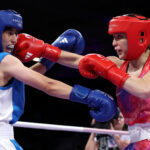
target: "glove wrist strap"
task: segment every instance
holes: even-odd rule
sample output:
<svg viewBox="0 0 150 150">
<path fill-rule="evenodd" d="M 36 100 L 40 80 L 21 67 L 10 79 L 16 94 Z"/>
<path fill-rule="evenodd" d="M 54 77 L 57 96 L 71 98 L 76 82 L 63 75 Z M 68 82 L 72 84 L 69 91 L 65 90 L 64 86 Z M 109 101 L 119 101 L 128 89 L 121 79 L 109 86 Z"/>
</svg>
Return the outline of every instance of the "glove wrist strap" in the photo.
<svg viewBox="0 0 150 150">
<path fill-rule="evenodd" d="M 79 102 L 80 103 L 87 104 L 87 98 L 91 90 L 85 87 L 78 85 L 74 85 L 74 86 L 70 94 L 70 100 L 74 102 Z"/>
</svg>

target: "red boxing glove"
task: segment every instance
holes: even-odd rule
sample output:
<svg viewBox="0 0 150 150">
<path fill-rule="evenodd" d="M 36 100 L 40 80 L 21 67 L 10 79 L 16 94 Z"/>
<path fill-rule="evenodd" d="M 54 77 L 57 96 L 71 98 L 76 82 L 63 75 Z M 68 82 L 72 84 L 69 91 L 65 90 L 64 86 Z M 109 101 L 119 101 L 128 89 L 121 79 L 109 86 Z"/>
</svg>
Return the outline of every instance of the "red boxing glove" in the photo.
<svg viewBox="0 0 150 150">
<path fill-rule="evenodd" d="M 121 88 L 126 80 L 129 76 L 128 74 L 124 72 L 116 66 L 116 64 L 112 62 L 112 61 L 105 57 L 101 55 L 97 54 L 89 54 L 82 58 L 79 63 L 79 70 L 82 76 L 86 77 L 87 78 L 95 78 L 99 76 L 100 76 L 110 81 L 117 86 Z"/>
<path fill-rule="evenodd" d="M 52 61 L 57 62 L 58 58 L 59 59 L 61 51 L 59 48 L 46 43 L 44 43 L 44 41 L 38 39 L 30 35 L 26 34 L 19 34 L 18 37 L 17 42 L 15 46 L 13 55 L 20 59 L 23 62 L 27 62 L 32 60 L 36 57 L 40 58 L 41 57 L 46 58 Z"/>
</svg>

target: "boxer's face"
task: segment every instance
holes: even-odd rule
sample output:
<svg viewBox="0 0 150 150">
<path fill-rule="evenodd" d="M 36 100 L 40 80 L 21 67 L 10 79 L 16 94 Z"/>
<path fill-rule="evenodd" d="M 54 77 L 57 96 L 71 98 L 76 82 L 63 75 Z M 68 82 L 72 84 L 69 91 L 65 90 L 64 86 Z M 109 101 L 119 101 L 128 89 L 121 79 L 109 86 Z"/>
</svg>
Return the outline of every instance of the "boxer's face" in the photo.
<svg viewBox="0 0 150 150">
<path fill-rule="evenodd" d="M 116 33 L 114 34 L 113 35 L 113 40 L 112 45 L 113 45 L 115 50 L 116 50 L 117 53 L 119 58 L 123 60 L 124 59 L 125 59 L 127 53 L 128 47 L 128 42 L 127 37 L 125 33 Z"/>
<path fill-rule="evenodd" d="M 17 29 L 13 28 L 9 28 L 7 31 L 7 29 L 3 31 L 2 36 L 2 41 L 3 51 L 6 52 L 11 53 L 12 52 L 17 41 L 17 36 L 18 32 Z"/>
</svg>

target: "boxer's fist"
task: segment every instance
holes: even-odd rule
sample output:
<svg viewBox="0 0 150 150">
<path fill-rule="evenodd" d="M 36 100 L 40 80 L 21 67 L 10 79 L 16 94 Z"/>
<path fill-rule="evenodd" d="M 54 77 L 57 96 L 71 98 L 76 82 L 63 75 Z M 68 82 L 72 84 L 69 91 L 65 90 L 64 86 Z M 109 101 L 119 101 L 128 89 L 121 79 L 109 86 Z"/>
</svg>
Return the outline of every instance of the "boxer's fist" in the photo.
<svg viewBox="0 0 150 150">
<path fill-rule="evenodd" d="M 52 45 L 57 47 L 65 51 L 71 52 L 79 54 L 81 54 L 85 48 L 85 42 L 83 37 L 81 33 L 78 31 L 74 29 L 69 29 L 67 30 L 60 35 L 52 44 Z M 45 67 L 46 65 L 46 69 L 49 70 L 54 64 L 55 63 L 51 61 L 44 58 L 40 61 Z"/>
<path fill-rule="evenodd" d="M 87 78 L 95 78 L 99 76 L 100 76 L 110 81 L 117 86 L 122 87 L 124 83 L 129 76 L 128 74 L 124 72 L 116 66 L 116 64 L 107 58 L 99 54 L 89 54 L 82 58 L 79 63 L 79 70 L 82 76 L 86 77 Z"/>
<path fill-rule="evenodd" d="M 52 44 L 53 45 L 60 48 L 60 49 L 71 52 L 79 54 L 83 53 L 83 51 L 85 47 L 85 42 L 83 37 L 81 33 L 78 31 L 74 29 L 69 29 L 67 30 L 60 35 Z"/>
<path fill-rule="evenodd" d="M 55 62 L 59 59 L 61 51 L 59 48 L 53 46 L 46 43 L 44 43 L 44 41 L 38 39 L 30 35 L 26 34 L 19 34 L 18 37 L 17 43 L 16 43 L 14 51 L 14 55 L 19 58 L 22 62 L 27 62 L 32 60 L 36 57 L 41 58 L 39 57 L 43 57 L 46 58 Z"/>
<path fill-rule="evenodd" d="M 117 65 L 115 64 L 111 61 L 105 57 L 101 55 L 97 54 L 90 54 L 88 55 L 87 55 L 80 60 L 79 65 L 79 70 L 82 76 L 86 77 L 87 78 L 95 78 L 99 76 L 100 74 L 103 78 L 107 78 L 107 70 L 108 70 L 113 67 Z M 98 71 L 101 70 L 100 72 Z"/>
<path fill-rule="evenodd" d="M 75 85 L 72 90 L 71 94 L 70 95 L 70 100 L 74 102 L 78 102 L 80 103 L 87 104 L 88 106 L 93 108 L 90 112 L 91 116 L 95 119 L 100 122 L 104 122 L 109 120 L 113 118 L 115 115 L 117 111 L 117 107 L 112 97 L 105 93 L 99 90 L 92 90 L 79 85 Z"/>
</svg>

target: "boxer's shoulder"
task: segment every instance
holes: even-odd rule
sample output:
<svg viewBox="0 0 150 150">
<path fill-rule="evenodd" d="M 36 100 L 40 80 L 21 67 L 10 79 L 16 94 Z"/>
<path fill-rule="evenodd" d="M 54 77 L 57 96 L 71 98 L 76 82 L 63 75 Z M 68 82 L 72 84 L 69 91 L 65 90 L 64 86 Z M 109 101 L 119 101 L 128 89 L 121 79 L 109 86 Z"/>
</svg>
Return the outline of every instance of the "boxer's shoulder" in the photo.
<svg viewBox="0 0 150 150">
<path fill-rule="evenodd" d="M 107 58 L 109 59 L 113 62 L 120 68 L 121 66 L 124 62 L 124 60 L 120 60 L 118 57 L 114 56 L 108 56 Z"/>
</svg>

